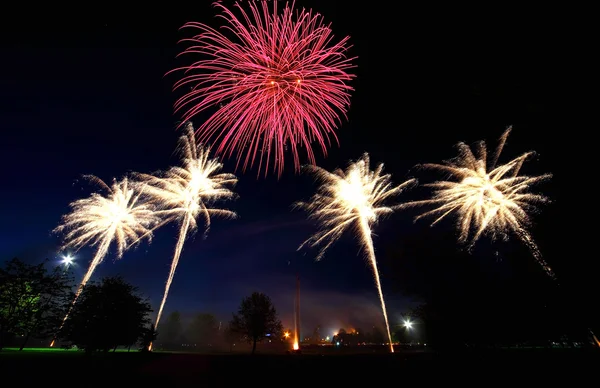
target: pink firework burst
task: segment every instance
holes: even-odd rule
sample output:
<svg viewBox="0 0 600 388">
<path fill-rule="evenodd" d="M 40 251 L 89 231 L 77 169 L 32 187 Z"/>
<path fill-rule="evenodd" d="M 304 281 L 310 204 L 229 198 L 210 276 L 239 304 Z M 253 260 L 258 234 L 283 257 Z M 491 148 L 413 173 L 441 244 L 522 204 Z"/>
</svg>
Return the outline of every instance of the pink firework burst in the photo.
<svg viewBox="0 0 600 388">
<path fill-rule="evenodd" d="M 283 172 L 285 151 L 290 149 L 296 171 L 301 167 L 300 153 L 303 148 L 309 164 L 316 164 L 312 144 L 318 144 L 326 157 L 332 138 L 337 142 L 335 131 L 349 109 L 352 87 L 347 84 L 355 76 L 347 72 L 355 66 L 345 52 L 350 48 L 347 37 L 334 44 L 330 25 L 324 25 L 322 17 L 309 10 L 294 10 L 294 3 L 286 3 L 282 12 L 278 12 L 277 1 L 248 1 L 248 12 L 236 1 L 239 17 L 219 2 L 213 4 L 222 11 L 219 16 L 225 21 L 221 32 L 204 24 L 191 22 L 181 27 L 199 30 L 195 36 L 183 40 L 191 45 L 180 54 L 192 54 L 199 57 L 193 64 L 172 71 L 184 70 L 185 76 L 175 84 L 174 89 L 185 87 L 188 92 L 175 102 L 175 112 L 182 112 L 184 122 L 208 108 L 216 109 L 197 130 L 198 140 L 217 144 L 216 153 L 229 157 L 237 151 L 237 169 L 241 164 L 244 171 L 258 162 L 258 173 L 264 168 L 266 174 L 272 163 L 279 176 Z"/>
</svg>

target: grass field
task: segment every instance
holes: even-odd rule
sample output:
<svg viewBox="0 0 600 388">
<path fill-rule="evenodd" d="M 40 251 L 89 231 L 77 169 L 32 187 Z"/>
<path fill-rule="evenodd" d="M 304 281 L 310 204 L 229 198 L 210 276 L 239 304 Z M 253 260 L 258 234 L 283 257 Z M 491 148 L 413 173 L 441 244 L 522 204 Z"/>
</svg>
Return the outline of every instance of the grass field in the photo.
<svg viewBox="0 0 600 388">
<path fill-rule="evenodd" d="M 188 387 L 201 383 L 259 385 L 263 387 L 298 386 L 298 384 L 320 386 L 325 383 L 362 385 L 368 383 L 412 382 L 424 385 L 474 382 L 476 386 L 496 386 L 501 379 L 517 384 L 533 380 L 537 384 L 545 380 L 554 384 L 561 380 L 571 385 L 579 381 L 594 381 L 600 365 L 600 352 L 593 350 L 560 349 L 544 350 L 519 350 L 436 353 L 427 351 L 401 351 L 391 354 L 377 352 L 368 354 L 348 353 L 314 354 L 258 354 L 254 356 L 243 354 L 215 354 L 209 355 L 160 352 L 142 353 L 136 351 L 111 353 L 88 356 L 79 351 L 56 349 L 34 349 L 21 351 L 6 348 L 0 354 L 0 371 L 4 381 L 12 381 L 24 386 L 43 383 L 57 383 L 87 387 L 91 386 L 162 385 L 166 387 L 184 386 Z"/>
</svg>

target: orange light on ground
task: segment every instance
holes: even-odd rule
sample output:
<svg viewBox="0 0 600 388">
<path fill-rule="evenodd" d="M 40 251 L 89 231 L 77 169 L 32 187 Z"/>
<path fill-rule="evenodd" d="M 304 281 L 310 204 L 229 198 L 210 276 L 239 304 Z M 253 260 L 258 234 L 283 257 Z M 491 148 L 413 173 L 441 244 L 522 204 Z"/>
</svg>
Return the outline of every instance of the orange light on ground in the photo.
<svg viewBox="0 0 600 388">
<path fill-rule="evenodd" d="M 53 339 L 50 345 L 50 347 L 53 347 L 55 342 L 55 340 Z"/>
<path fill-rule="evenodd" d="M 299 345 L 298 342 L 294 342 L 293 346 L 293 350 L 297 350 L 299 349 Z"/>
</svg>

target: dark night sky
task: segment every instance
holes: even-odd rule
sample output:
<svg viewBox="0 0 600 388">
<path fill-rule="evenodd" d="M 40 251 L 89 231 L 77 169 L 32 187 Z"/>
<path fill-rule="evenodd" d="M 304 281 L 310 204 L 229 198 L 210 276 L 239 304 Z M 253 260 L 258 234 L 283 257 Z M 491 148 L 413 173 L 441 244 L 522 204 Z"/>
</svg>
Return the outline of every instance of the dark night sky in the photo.
<svg viewBox="0 0 600 388">
<path fill-rule="evenodd" d="M 3 42 L 0 78 L 0 148 L 2 189 L 0 193 L 0 255 L 6 259 L 16 256 L 32 262 L 56 257 L 58 238 L 50 234 L 71 201 L 89 193 L 90 187 L 76 179 L 89 172 L 109 181 L 130 171 L 153 171 L 178 163 L 173 153 L 178 135 L 171 105 L 178 94 L 170 91 L 175 78 L 164 74 L 177 65 L 178 40 L 185 36 L 177 30 L 186 20 L 216 24 L 209 1 L 191 6 L 133 12 L 107 7 L 89 13 L 52 9 L 46 19 L 13 20 L 3 26 L 13 39 Z M 381 9 L 345 6 L 346 2 L 297 1 L 324 14 L 338 38 L 350 34 L 358 70 L 348 121 L 338 130 L 341 146 L 317 162 L 328 169 L 340 166 L 368 150 L 374 162 L 384 162 L 397 183 L 413 175 L 414 164 L 439 161 L 453 156 L 455 142 L 485 140 L 492 146 L 508 124 L 515 126 L 504 152 L 505 159 L 533 149 L 540 153 L 522 170 L 528 174 L 555 173 L 552 181 L 538 187 L 555 201 L 543 209 L 532 231 L 549 262 L 569 280 L 585 275 L 581 258 L 563 256 L 566 238 L 558 238 L 560 228 L 570 215 L 563 190 L 567 178 L 561 174 L 562 140 L 556 135 L 559 113 L 552 109 L 561 80 L 557 55 L 561 31 L 538 18 L 532 21 L 524 16 L 503 18 L 499 11 L 474 18 L 459 10 L 430 12 L 414 9 Z M 315 188 L 311 178 L 288 172 L 278 181 L 274 176 L 257 179 L 255 170 L 239 174 L 238 200 L 230 205 L 241 215 L 239 220 L 216 220 L 206 240 L 197 237 L 186 243 L 166 311 L 209 311 L 223 317 L 235 310 L 241 298 L 256 289 L 271 294 L 287 325 L 291 325 L 295 273 L 299 271 L 303 286 L 303 322 L 307 328 L 319 322 L 327 329 L 380 323 L 378 301 L 369 270 L 352 238 L 342 239 L 322 262 L 313 262 L 314 251 L 296 253 L 296 246 L 315 230 L 301 212 L 291 210 L 292 202 L 309 197 Z M 129 251 L 117 263 L 109 256 L 93 277 L 120 274 L 140 288 L 158 308 L 176 236 L 175 226 L 159 229 L 152 244 Z M 387 246 L 417 233 L 427 233 L 426 244 L 432 244 L 444 228 L 413 228 L 409 213 L 397 213 L 377 228 L 376 246 Z M 386 260 L 382 260 L 382 272 L 393 321 L 409 306 L 410 299 L 386 288 Z M 79 252 L 77 274 L 81 277 L 92 254 L 88 249 Z M 408 200 L 420 195 L 418 190 L 403 197 Z"/>
</svg>

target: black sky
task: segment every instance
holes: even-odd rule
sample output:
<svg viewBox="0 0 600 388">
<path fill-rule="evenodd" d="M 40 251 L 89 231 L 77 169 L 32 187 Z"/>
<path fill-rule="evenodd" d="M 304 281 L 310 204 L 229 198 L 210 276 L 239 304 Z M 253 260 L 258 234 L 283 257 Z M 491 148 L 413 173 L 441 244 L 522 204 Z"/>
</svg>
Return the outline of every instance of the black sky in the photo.
<svg viewBox="0 0 600 388">
<path fill-rule="evenodd" d="M 369 152 L 374 163 L 384 162 L 397 183 L 416 174 L 414 165 L 454 157 L 454 143 L 486 140 L 492 147 L 507 125 L 515 127 L 504 151 L 505 159 L 533 149 L 539 154 L 524 166 L 524 174 L 554 173 L 553 180 L 538 187 L 554 201 L 535 217 L 532 232 L 546 257 L 566 283 L 578 285 L 576 295 L 589 297 L 597 291 L 590 285 L 598 265 L 572 248 L 581 226 L 572 222 L 583 205 L 573 203 L 572 186 L 565 165 L 565 147 L 574 143 L 565 139 L 564 117 L 570 113 L 555 109 L 567 83 L 565 32 L 542 10 L 534 16 L 513 10 L 434 9 L 363 3 L 302 1 L 295 3 L 322 13 L 338 38 L 350 34 L 358 68 L 348 121 L 338 130 L 341 146 L 317 162 L 329 170 Z M 0 69 L 0 148 L 2 189 L 0 193 L 0 252 L 5 260 L 16 255 L 32 262 L 55 257 L 59 239 L 49 234 L 71 201 L 91 191 L 78 177 L 89 172 L 109 181 L 130 171 L 155 171 L 178 162 L 172 154 L 178 135 L 172 108 L 177 92 L 170 91 L 175 78 L 163 74 L 180 64 L 174 57 L 182 48 L 176 42 L 185 36 L 177 29 L 189 20 L 217 25 L 209 1 L 188 5 L 162 4 L 160 8 L 126 9 L 104 5 L 94 9 L 53 9 L 20 15 L 4 23 Z M 311 195 L 315 188 L 310 178 L 286 172 L 282 178 L 256 178 L 255 170 L 240 175 L 239 198 L 232 206 L 242 217 L 235 221 L 217 220 L 205 241 L 198 236 L 186 245 L 167 307 L 167 311 L 210 311 L 226 318 L 243 296 L 254 289 L 272 294 L 285 319 L 290 318 L 295 273 L 302 277 L 306 325 L 320 324 L 329 329 L 380 322 L 372 277 L 352 238 L 342 239 L 322 262 L 313 263 L 314 252 L 295 252 L 299 243 L 315 230 L 302 214 L 291 210 L 290 204 Z M 167 272 L 176 229 L 168 228 L 158 231 L 154 242 L 129 252 L 117 264 L 109 257 L 95 276 L 121 274 L 140 287 L 157 307 Z M 448 227 L 426 228 L 412 225 L 411 213 L 396 214 L 378 226 L 376 244 L 385 248 L 412 237 L 429 246 L 448 232 Z M 393 317 L 411 304 L 395 287 L 387 285 Z M 92 252 L 83 249 L 78 255 L 81 275 Z M 395 280 L 385 273 L 390 261 L 382 259 L 383 282 Z M 418 189 L 404 197 L 409 200 L 424 194 Z M 526 253 L 516 250 L 523 260 L 531 260 Z"/>
</svg>

